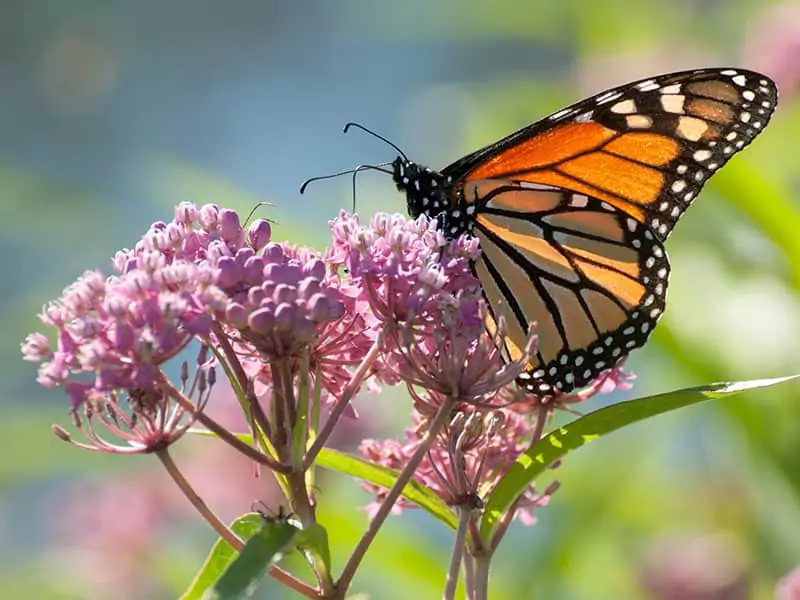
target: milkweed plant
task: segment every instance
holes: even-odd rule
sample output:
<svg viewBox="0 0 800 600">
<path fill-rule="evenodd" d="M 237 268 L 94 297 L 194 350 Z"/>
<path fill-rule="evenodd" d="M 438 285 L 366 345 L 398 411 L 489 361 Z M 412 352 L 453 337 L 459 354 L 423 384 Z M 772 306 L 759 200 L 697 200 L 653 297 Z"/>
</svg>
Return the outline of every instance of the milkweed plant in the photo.
<svg viewBox="0 0 800 600">
<path fill-rule="evenodd" d="M 632 376 L 616 366 L 583 390 L 547 398 L 523 394 L 514 383 L 537 351 L 535 325 L 513 363 L 503 361 L 504 319 L 492 337 L 485 331 L 482 291 L 469 266 L 480 251 L 475 238 L 446 239 L 434 220 L 381 213 L 366 222 L 343 212 L 330 223 L 331 243 L 324 252 L 273 240 L 269 219 L 243 224 L 237 213 L 214 205 L 178 204 L 172 222 L 155 222 L 132 249 L 121 250 L 112 258 L 112 275 L 88 270 L 43 309 L 39 317 L 49 333 L 31 333 L 21 346 L 25 360 L 39 363 L 38 383 L 64 391 L 69 401 L 70 426 L 53 425 L 55 436 L 76 447 L 121 456 L 153 454 L 198 514 L 221 538 L 183 597 L 243 598 L 268 574 L 303 598 L 344 600 L 386 518 L 410 508 L 424 509 L 454 536 L 448 572 L 442 574 L 443 599 L 453 599 L 460 579 L 468 600 L 487 599 L 493 558 L 510 526 L 532 526 L 559 489 L 553 471 L 568 453 L 607 433 L 659 413 L 784 380 L 709 385 L 620 403 L 587 413 L 581 405 L 594 395 L 631 387 Z M 252 473 L 269 474 L 283 494 L 286 509 L 245 513 L 230 525 L 223 522 L 173 458 L 172 446 L 191 436 L 232 448 L 256 465 Z M 353 455 L 331 448 L 331 434 L 359 416 L 350 402 L 364 389 L 376 394 L 384 386 L 405 386 L 410 397 L 411 415 L 402 439 L 361 439 Z M 334 573 L 325 523 L 318 520 L 318 504 L 337 500 L 325 495 L 320 469 L 358 478 L 370 496 L 363 534 L 349 556 L 335 558 L 344 568 Z M 224 384 L 234 390 L 247 430 L 232 430 L 211 417 L 212 392 Z M 311 569 L 298 572 L 282 559 L 298 553 Z M 575 416 L 570 424 L 551 427 L 555 411 Z"/>
</svg>

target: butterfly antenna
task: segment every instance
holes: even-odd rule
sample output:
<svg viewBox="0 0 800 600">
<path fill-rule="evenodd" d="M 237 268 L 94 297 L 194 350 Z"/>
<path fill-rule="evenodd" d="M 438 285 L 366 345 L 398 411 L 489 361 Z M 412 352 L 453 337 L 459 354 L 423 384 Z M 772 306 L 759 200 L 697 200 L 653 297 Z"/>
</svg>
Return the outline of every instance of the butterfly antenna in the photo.
<svg viewBox="0 0 800 600">
<path fill-rule="evenodd" d="M 310 178 L 303 182 L 300 189 L 300 193 L 303 194 L 309 184 L 316 181 L 329 179 L 349 174 L 353 174 L 353 184 L 355 187 L 355 180 L 357 173 L 367 170 L 373 170 L 382 172 L 391 175 L 393 172 L 385 168 L 392 163 L 389 162 L 373 165 L 360 165 L 353 169 L 350 169 L 334 173 Z"/>
<path fill-rule="evenodd" d="M 350 128 L 353 127 L 357 128 L 370 135 L 384 142 L 397 151 L 402 158 L 407 162 L 409 162 L 407 155 L 395 144 L 384 137 L 358 123 L 352 122 L 348 122 L 344 127 L 343 132 L 347 133 Z"/>
<path fill-rule="evenodd" d="M 387 174 L 391 174 L 393 172 L 384 168 L 392 163 L 388 162 L 386 163 L 381 163 L 377 165 L 360 165 L 353 169 L 352 179 L 353 201 L 353 214 L 356 210 L 356 191 L 357 187 L 356 182 L 357 176 L 359 172 L 367 170 L 373 170 L 382 172 Z"/>
<path fill-rule="evenodd" d="M 354 172 L 354 168 L 330 174 L 320 176 L 316 176 L 308 179 L 303 182 L 300 188 L 300 194 L 304 193 L 309 184 L 316 181 L 324 180 L 338 177 L 344 175 L 349 174 Z"/>
</svg>

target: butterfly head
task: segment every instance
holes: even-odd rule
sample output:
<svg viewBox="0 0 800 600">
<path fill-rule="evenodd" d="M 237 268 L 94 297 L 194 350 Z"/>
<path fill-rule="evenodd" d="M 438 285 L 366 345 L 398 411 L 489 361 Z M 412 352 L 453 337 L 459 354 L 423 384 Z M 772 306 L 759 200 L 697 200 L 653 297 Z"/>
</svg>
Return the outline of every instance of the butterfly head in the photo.
<svg viewBox="0 0 800 600">
<path fill-rule="evenodd" d="M 436 217 L 448 208 L 445 177 L 440 173 L 416 163 L 407 160 L 399 156 L 392 164 L 393 178 L 398 190 L 406 194 L 408 212 L 412 219 L 424 214 L 430 217 Z"/>
</svg>

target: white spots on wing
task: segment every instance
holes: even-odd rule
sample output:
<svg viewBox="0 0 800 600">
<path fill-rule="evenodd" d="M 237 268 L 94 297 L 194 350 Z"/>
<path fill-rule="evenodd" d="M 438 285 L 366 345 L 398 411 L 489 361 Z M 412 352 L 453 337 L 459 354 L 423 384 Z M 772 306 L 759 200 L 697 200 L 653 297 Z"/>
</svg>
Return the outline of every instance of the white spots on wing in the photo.
<svg viewBox="0 0 800 600">
<path fill-rule="evenodd" d="M 685 96 L 681 95 L 665 95 L 661 97 L 661 104 L 665 111 L 676 114 L 682 114 L 685 112 L 684 108 Z"/>
<path fill-rule="evenodd" d="M 640 115 L 630 115 L 626 117 L 626 123 L 629 128 L 634 129 L 647 129 L 652 127 L 653 121 L 651 117 L 644 115 Z"/>
<path fill-rule="evenodd" d="M 583 123 L 590 122 L 592 119 L 593 115 L 593 111 L 588 111 L 577 116 L 574 120 L 577 123 Z"/>
<path fill-rule="evenodd" d="M 720 72 L 720 74 L 727 76 L 735 76 L 739 73 L 735 70 L 731 69 L 727 69 Z"/>
<path fill-rule="evenodd" d="M 638 222 L 634 219 L 629 217 L 626 221 L 627 228 L 628 228 L 630 232 L 634 232 L 636 231 L 638 226 Z"/>
<path fill-rule="evenodd" d="M 562 118 L 567 116 L 573 112 L 573 108 L 566 108 L 555 113 L 548 117 L 549 120 L 554 120 Z"/>
<path fill-rule="evenodd" d="M 698 162 L 703 162 L 707 160 L 712 156 L 712 151 L 705 149 L 701 149 L 693 152 L 693 159 Z"/>
<path fill-rule="evenodd" d="M 657 90 L 661 86 L 653 80 L 645 80 L 635 85 L 635 87 L 639 90 L 644 92 Z"/>
<path fill-rule="evenodd" d="M 611 112 L 618 114 L 631 114 L 637 112 L 637 107 L 636 102 L 632 99 L 628 99 L 623 101 L 622 101 L 615 104 L 610 108 Z"/>
<path fill-rule="evenodd" d="M 675 193 L 679 193 L 683 191 L 687 186 L 686 182 L 683 180 L 678 180 L 674 181 L 671 186 L 671 190 Z"/>
<path fill-rule="evenodd" d="M 707 122 L 701 119 L 694 117 L 683 116 L 679 118 L 676 132 L 682 137 L 690 141 L 699 141 L 703 134 L 707 131 L 709 126 Z"/>
<path fill-rule="evenodd" d="M 682 84 L 678 83 L 663 87 L 660 92 L 663 94 L 679 94 L 682 89 Z"/>
<path fill-rule="evenodd" d="M 677 174 L 682 175 L 686 173 L 688 169 L 687 165 L 685 165 L 681 164 L 676 167 L 676 170 Z"/>
<path fill-rule="evenodd" d="M 737 75 L 732 78 L 732 81 L 737 85 L 741 87 L 743 87 L 747 84 L 747 80 L 745 76 L 743 75 Z"/>
<path fill-rule="evenodd" d="M 622 93 L 618 91 L 611 91 L 600 95 L 596 98 L 595 103 L 599 105 L 614 101 L 622 97 Z"/>
<path fill-rule="evenodd" d="M 752 102 L 755 98 L 755 93 L 751 90 L 746 90 L 742 92 L 742 97 L 749 102 Z"/>
</svg>

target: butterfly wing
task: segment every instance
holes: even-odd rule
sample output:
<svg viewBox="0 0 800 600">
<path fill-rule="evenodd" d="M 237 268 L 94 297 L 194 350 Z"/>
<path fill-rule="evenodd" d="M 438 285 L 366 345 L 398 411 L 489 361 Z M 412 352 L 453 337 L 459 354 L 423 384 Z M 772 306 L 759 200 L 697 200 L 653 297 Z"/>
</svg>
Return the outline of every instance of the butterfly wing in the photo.
<svg viewBox="0 0 800 600">
<path fill-rule="evenodd" d="M 500 179 L 557 186 L 607 202 L 649 227 L 660 240 L 664 240 L 710 176 L 756 137 L 768 122 L 776 106 L 777 92 L 775 84 L 764 75 L 740 69 L 705 69 L 659 76 L 635 82 L 604 92 L 560 111 L 454 163 L 441 173 L 459 186 L 475 180 Z"/>
<path fill-rule="evenodd" d="M 509 180 L 486 180 L 469 183 L 468 196 L 481 199 L 472 233 L 479 238 L 482 252 L 473 269 L 481 282 L 489 310 L 487 328 L 494 336 L 501 314 L 506 321 L 506 335 L 502 349 L 506 361 L 520 358 L 530 323 L 535 322 L 539 339 L 537 353 L 519 380 L 527 390 L 545 395 L 586 385 L 636 347 L 644 344 L 664 309 L 669 266 L 662 244 L 648 227 L 612 205 L 593 197 L 553 187 L 521 185 Z"/>
</svg>

